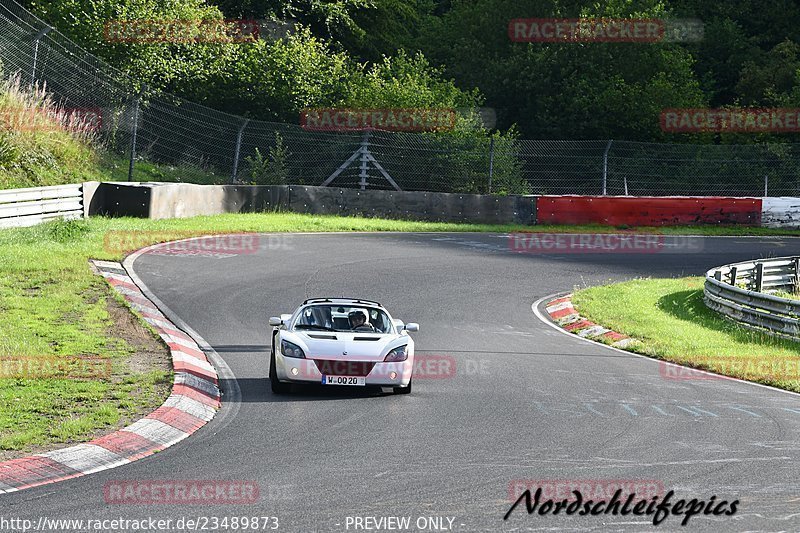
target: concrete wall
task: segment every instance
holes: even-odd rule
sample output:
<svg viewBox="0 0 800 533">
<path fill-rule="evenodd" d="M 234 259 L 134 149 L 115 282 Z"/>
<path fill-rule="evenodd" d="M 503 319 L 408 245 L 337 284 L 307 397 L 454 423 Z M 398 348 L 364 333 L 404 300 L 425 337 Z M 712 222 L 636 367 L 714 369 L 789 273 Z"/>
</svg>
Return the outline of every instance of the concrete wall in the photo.
<svg viewBox="0 0 800 533">
<path fill-rule="evenodd" d="M 229 213 L 260 212 L 278 210 L 312 214 L 355 215 L 436 221 L 534 224 L 536 216 L 536 198 L 532 196 L 501 196 L 419 192 L 371 191 L 325 187 L 285 186 L 219 186 L 160 183 L 101 183 L 87 200 L 89 215 L 130 216 L 158 219 Z"/>
<path fill-rule="evenodd" d="M 217 186 L 171 183 L 115 183 L 89 183 L 84 186 L 84 208 L 88 215 L 131 216 L 160 219 L 214 214 L 274 211 L 352 216 L 356 215 L 400 219 L 503 224 L 587 224 L 643 226 L 718 224 L 762 225 L 773 227 L 800 227 L 800 198 L 668 197 L 560 196 L 500 196 L 447 193 L 382 191 L 302 186 Z"/>
<path fill-rule="evenodd" d="M 786 197 L 768 197 L 763 199 L 762 216 L 762 225 L 767 227 L 800 228 L 800 198 Z"/>
<path fill-rule="evenodd" d="M 762 198 L 708 197 L 631 197 L 609 196 L 541 196 L 537 203 L 537 224 L 588 224 L 640 226 L 667 226 L 717 224 L 757 225 L 761 224 Z"/>
</svg>

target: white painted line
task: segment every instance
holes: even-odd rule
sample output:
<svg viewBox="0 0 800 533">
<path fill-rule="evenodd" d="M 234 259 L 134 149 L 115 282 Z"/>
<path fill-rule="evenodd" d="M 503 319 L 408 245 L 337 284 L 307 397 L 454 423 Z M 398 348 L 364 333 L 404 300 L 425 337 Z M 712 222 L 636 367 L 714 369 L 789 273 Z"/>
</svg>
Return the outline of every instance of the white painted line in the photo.
<svg viewBox="0 0 800 533">
<path fill-rule="evenodd" d="M 542 302 L 564 296 L 570 293 L 557 293 L 540 298 L 531 305 L 532 313 L 541 321 L 557 331 L 574 339 L 584 342 L 590 343 L 619 353 L 649 361 L 655 364 L 664 364 L 665 361 L 656 359 L 612 346 L 590 339 L 577 336 L 563 329 L 546 317 L 539 311 L 538 307 Z M 737 382 L 748 385 L 766 389 L 798 397 L 800 397 L 800 393 L 795 392 L 770 386 L 697 369 L 674 363 L 668 363 L 672 365 L 689 370 L 694 373 L 701 373 L 711 376 L 724 378 L 727 382 Z"/>
</svg>

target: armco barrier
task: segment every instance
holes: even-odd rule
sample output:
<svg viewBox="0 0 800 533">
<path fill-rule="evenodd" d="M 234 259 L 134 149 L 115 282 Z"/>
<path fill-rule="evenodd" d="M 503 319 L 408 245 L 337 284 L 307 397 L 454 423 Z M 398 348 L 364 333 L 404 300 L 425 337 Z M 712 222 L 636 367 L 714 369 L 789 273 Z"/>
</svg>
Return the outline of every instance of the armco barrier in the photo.
<svg viewBox="0 0 800 533">
<path fill-rule="evenodd" d="M 709 270 L 706 274 L 704 289 L 704 301 L 708 307 L 738 322 L 746 327 L 759 329 L 774 335 L 800 340 L 800 301 L 777 296 L 768 293 L 778 291 L 793 292 L 800 286 L 800 257 L 781 257 L 726 265 Z"/>
<path fill-rule="evenodd" d="M 642 226 L 670 226 L 681 225 L 726 224 L 761 225 L 762 198 L 706 197 L 630 197 L 608 196 L 539 196 L 537 204 L 536 224 L 566 224 L 570 225 L 587 224 Z"/>
<path fill-rule="evenodd" d="M 54 186 L 35 188 L 0 190 L 0 228 L 31 226 L 47 220 L 58 218 L 81 218 L 84 214 L 82 184 Z"/>
</svg>

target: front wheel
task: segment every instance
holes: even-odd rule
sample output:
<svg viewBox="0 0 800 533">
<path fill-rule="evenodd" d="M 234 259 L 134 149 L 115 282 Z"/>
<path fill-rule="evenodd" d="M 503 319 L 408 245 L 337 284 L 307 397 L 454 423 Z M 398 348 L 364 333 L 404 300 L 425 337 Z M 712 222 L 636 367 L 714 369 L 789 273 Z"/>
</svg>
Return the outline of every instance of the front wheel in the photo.
<svg viewBox="0 0 800 533">
<path fill-rule="evenodd" d="M 276 365 L 274 352 L 271 352 L 269 376 L 271 385 L 271 389 L 274 394 L 284 394 L 288 393 L 290 388 L 290 384 L 283 383 L 278 380 L 276 370 Z"/>
<path fill-rule="evenodd" d="M 412 386 L 412 382 L 410 381 L 407 387 L 393 387 L 393 390 L 394 394 L 410 394 L 411 392 Z"/>
</svg>

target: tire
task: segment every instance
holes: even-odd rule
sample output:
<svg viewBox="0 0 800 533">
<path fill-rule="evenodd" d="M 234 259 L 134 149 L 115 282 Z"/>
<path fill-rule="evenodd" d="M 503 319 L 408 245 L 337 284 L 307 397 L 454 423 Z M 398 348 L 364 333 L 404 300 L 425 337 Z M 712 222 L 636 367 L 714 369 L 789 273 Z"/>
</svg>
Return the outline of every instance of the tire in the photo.
<svg viewBox="0 0 800 533">
<path fill-rule="evenodd" d="M 271 352 L 270 365 L 269 375 L 271 387 L 272 392 L 277 395 L 286 394 L 290 391 L 290 384 L 280 382 L 277 377 L 275 366 L 276 365 L 274 352 L 275 351 Z"/>
<path fill-rule="evenodd" d="M 407 387 L 393 387 L 393 390 L 394 394 L 410 394 L 412 389 L 412 382 L 410 381 Z"/>
</svg>

